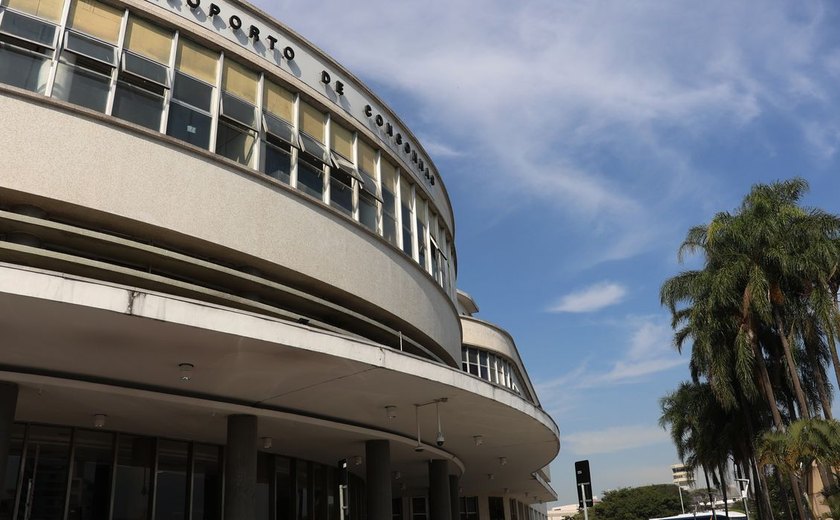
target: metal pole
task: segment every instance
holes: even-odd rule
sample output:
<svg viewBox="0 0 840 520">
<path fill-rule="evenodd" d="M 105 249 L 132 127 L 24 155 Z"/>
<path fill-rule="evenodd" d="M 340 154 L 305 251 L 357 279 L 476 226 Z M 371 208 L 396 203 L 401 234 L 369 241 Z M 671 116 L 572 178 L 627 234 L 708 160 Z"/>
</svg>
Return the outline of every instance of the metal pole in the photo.
<svg viewBox="0 0 840 520">
<path fill-rule="evenodd" d="M 588 515 L 587 500 L 586 496 L 585 487 L 586 484 L 582 483 L 580 484 L 579 484 L 581 488 L 581 494 L 583 502 L 584 514 L 584 520 L 588 520 Z"/>
<path fill-rule="evenodd" d="M 681 504 L 681 506 L 682 514 L 686 514 L 685 513 L 683 498 L 681 491 L 681 485 L 678 484 L 677 487 L 678 487 Z"/>
</svg>

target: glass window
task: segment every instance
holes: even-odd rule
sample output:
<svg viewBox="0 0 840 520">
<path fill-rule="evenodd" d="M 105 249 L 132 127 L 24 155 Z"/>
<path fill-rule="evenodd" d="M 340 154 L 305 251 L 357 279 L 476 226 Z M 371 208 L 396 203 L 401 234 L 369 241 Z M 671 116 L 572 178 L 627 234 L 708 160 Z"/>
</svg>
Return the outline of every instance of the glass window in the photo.
<svg viewBox="0 0 840 520">
<path fill-rule="evenodd" d="M 489 516 L 490 520 L 505 520 L 504 507 L 504 499 L 501 497 L 492 496 L 488 498 L 488 502 Z"/>
<path fill-rule="evenodd" d="M 44 95 L 50 68 L 51 59 L 32 51 L 16 47 L 0 41 L 0 82 L 39 93 Z"/>
<path fill-rule="evenodd" d="M 509 505 L 511 517 L 511 520 L 518 520 L 518 509 L 516 504 L 516 500 L 511 498 L 509 501 Z"/>
<path fill-rule="evenodd" d="M 294 109 L 295 94 L 269 81 L 264 81 L 264 96 L 263 107 L 265 111 L 287 122 L 291 123 L 294 119 L 293 115 Z"/>
<path fill-rule="evenodd" d="M 63 55 L 57 69 L 52 95 L 56 98 L 94 110 L 105 113 L 110 87 L 110 67 L 66 53 L 62 53 Z"/>
<path fill-rule="evenodd" d="M 112 114 L 117 117 L 156 131 L 160 130 L 162 114 L 164 107 L 164 97 L 128 83 L 120 81 L 117 84 Z"/>
<path fill-rule="evenodd" d="M 68 27 L 92 36 L 101 40 L 115 45 L 118 40 L 124 11 L 104 4 L 95 0 L 74 0 L 71 6 L 68 21 Z"/>
<path fill-rule="evenodd" d="M 295 465 L 296 473 L 295 479 L 296 497 L 296 507 L 297 511 L 296 520 L 309 520 L 311 515 L 310 501 L 311 499 L 310 492 L 310 463 L 302 460 L 297 460 Z"/>
<path fill-rule="evenodd" d="M 375 176 L 376 166 L 376 153 L 375 149 L 362 140 L 359 140 L 358 149 L 358 164 L 360 169 L 371 176 Z"/>
<path fill-rule="evenodd" d="M 101 42 L 79 33 L 68 31 L 65 38 L 64 46 L 66 50 L 78 55 L 112 66 L 116 66 L 116 48 L 109 44 Z"/>
<path fill-rule="evenodd" d="M 325 115 L 313 107 L 305 103 L 300 103 L 300 130 L 316 140 L 320 143 L 324 143 L 325 137 Z"/>
<path fill-rule="evenodd" d="M 176 73 L 173 92 L 173 99 L 177 100 L 206 112 L 209 112 L 212 102 L 213 90 L 213 86 L 180 73 Z"/>
<path fill-rule="evenodd" d="M 427 506 L 427 502 L 426 497 L 411 497 L 411 512 L 412 520 L 426 520 L 428 515 Z"/>
<path fill-rule="evenodd" d="M 375 179 L 363 171 L 360 174 L 363 180 L 359 194 L 359 221 L 366 227 L 375 232 L 377 228 L 379 205 L 381 199 L 378 195 L 378 187 Z"/>
<path fill-rule="evenodd" d="M 265 144 L 265 165 L 263 171 L 269 176 L 286 184 L 290 184 L 290 177 L 292 157 L 292 152 L 290 144 L 274 139 L 269 134 Z"/>
<path fill-rule="evenodd" d="M 392 520 L 403 520 L 403 502 L 402 498 L 392 498 Z"/>
<path fill-rule="evenodd" d="M 220 466 L 219 447 L 210 445 L 194 444 L 193 488 L 192 503 L 192 520 L 221 520 L 222 485 L 222 476 Z"/>
<path fill-rule="evenodd" d="M 173 34 L 166 30 L 144 20 L 130 16 L 127 24 L 124 48 L 133 53 L 154 61 L 158 63 L 168 65 L 170 61 Z"/>
<path fill-rule="evenodd" d="M 177 520 L 186 518 L 187 489 L 188 443 L 168 440 L 158 440 L 157 475 L 156 482 L 155 519 Z"/>
<path fill-rule="evenodd" d="M 254 154 L 256 139 L 256 135 L 254 131 L 239 126 L 220 119 L 218 126 L 216 145 L 216 153 L 247 166 L 253 165 Z"/>
<path fill-rule="evenodd" d="M 57 29 L 55 25 L 12 11 L 5 11 L 0 22 L 0 32 L 5 34 L 35 45 L 32 50 L 39 50 L 37 46 L 47 47 L 51 49 L 55 47 L 55 40 Z"/>
<path fill-rule="evenodd" d="M 212 85 L 216 84 L 216 79 L 219 53 L 207 49 L 201 46 L 184 39 L 180 39 L 176 59 L 176 70 L 207 83 Z"/>
<path fill-rule="evenodd" d="M 167 128 L 167 134 L 171 136 L 182 140 L 205 149 L 209 146 L 211 123 L 211 117 L 208 115 L 195 110 L 183 105 L 175 103 L 170 103 L 169 114 Z"/>
<path fill-rule="evenodd" d="M 397 219 L 396 194 L 397 190 L 396 179 L 396 168 L 388 162 L 383 160 L 381 163 L 383 211 L 383 237 L 395 246 L 398 244 L 396 219 Z"/>
<path fill-rule="evenodd" d="M 23 473 L 22 488 L 28 491 L 22 494 L 19 509 L 19 519 L 59 519 L 63 517 L 66 495 L 66 487 L 69 465 L 71 428 L 30 425 Z"/>
<path fill-rule="evenodd" d="M 402 206 L 402 242 L 403 251 L 408 255 L 413 257 L 412 209 L 412 193 L 411 186 L 404 178 L 400 178 L 400 194 Z"/>
<path fill-rule="evenodd" d="M 331 148 L 347 160 L 351 162 L 353 161 L 353 133 L 350 131 L 332 122 L 331 127 Z"/>
<path fill-rule="evenodd" d="M 273 466 L 273 455 L 268 453 L 260 452 L 257 458 L 257 468 L 255 498 L 255 520 L 269 520 L 270 516 L 270 510 L 271 486 L 274 469 Z"/>
<path fill-rule="evenodd" d="M 351 214 L 353 207 L 353 177 L 348 173 L 338 168 L 331 169 L 330 184 L 330 204 L 345 213 Z"/>
<path fill-rule="evenodd" d="M 73 471 L 70 487 L 70 498 L 68 516 L 69 520 L 98 520 L 108 518 L 109 509 L 114 446 L 114 434 L 100 431 L 76 430 L 74 445 Z"/>
<path fill-rule="evenodd" d="M 256 104 L 258 80 L 258 74 L 233 61 L 225 59 L 223 68 L 222 89 L 253 105 Z"/>
<path fill-rule="evenodd" d="M 57 23 L 60 21 L 64 4 L 64 0 L 4 0 L 0 5 L 25 13 L 30 14 L 49 21 Z"/>
<path fill-rule="evenodd" d="M 9 451 L 5 470 L 4 488 L 0 490 L 0 519 L 7 520 L 11 518 L 13 513 L 16 491 L 18 487 L 18 480 L 26 426 L 22 424 L 13 424 L 11 428 Z"/>
<path fill-rule="evenodd" d="M 313 157 L 301 154 L 298 161 L 297 178 L 297 185 L 298 189 L 311 196 L 320 200 L 323 196 L 324 186 L 324 167 L 322 163 Z"/>
<path fill-rule="evenodd" d="M 479 516 L 478 507 L 478 497 L 461 497 L 461 520 L 477 520 Z"/>
<path fill-rule="evenodd" d="M 424 270 L 427 269 L 426 264 L 427 266 L 426 225 L 426 213 L 427 205 L 425 199 L 417 195 L 416 200 L 416 224 L 418 243 L 418 262 Z"/>
<path fill-rule="evenodd" d="M 292 519 L 295 511 L 294 504 L 294 500 L 293 461 L 287 457 L 275 456 L 275 474 L 276 514 L 278 519 Z"/>
<path fill-rule="evenodd" d="M 118 440 L 116 477 L 114 489 L 114 501 L 113 520 L 132 520 L 148 518 L 153 495 L 152 490 L 153 471 L 155 456 L 155 439 L 151 438 L 120 434 Z"/>
</svg>

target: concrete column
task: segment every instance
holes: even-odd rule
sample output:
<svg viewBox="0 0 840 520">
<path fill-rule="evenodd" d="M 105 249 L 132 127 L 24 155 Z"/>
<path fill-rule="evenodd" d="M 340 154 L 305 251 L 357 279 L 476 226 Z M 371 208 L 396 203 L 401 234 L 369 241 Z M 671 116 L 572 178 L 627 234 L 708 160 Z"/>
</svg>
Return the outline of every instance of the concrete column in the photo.
<svg viewBox="0 0 840 520">
<path fill-rule="evenodd" d="M 450 489 L 448 469 L 448 461 L 440 459 L 435 459 L 430 462 L 429 477 L 429 482 L 430 520 L 452 520 L 451 516 L 452 512 L 450 501 Z"/>
<path fill-rule="evenodd" d="M 224 520 L 254 520 L 256 512 L 255 507 L 257 467 L 257 417 L 252 415 L 229 415 L 227 429 L 227 441 L 225 453 L 225 461 Z"/>
<path fill-rule="evenodd" d="M 367 520 L 392 520 L 392 497 L 390 451 L 390 443 L 386 440 L 368 440 L 365 445 L 366 449 L 366 490 Z"/>
<path fill-rule="evenodd" d="M 456 475 L 449 475 L 450 504 L 451 508 L 451 520 L 460 520 L 460 478 Z"/>
<path fill-rule="evenodd" d="M 15 415 L 18 393 L 18 385 L 13 383 L 0 382 L 0 489 L 5 489 L 5 479 L 13 425 Z"/>
</svg>

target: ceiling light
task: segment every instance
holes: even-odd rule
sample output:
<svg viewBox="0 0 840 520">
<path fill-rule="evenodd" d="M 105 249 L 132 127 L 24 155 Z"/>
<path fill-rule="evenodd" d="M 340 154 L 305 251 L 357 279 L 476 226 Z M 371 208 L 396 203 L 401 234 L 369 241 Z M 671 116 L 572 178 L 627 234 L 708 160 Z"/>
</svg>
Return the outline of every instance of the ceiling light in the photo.
<svg viewBox="0 0 840 520">
<path fill-rule="evenodd" d="M 503 457 L 505 456 L 499 458 L 499 463 L 501 466 L 505 466 L 507 463 L 508 462 L 507 457 Z"/>
<path fill-rule="evenodd" d="M 107 415 L 103 414 L 96 414 L 92 417 L 94 417 L 94 427 L 97 428 L 102 428 L 105 426 Z"/>
<path fill-rule="evenodd" d="M 357 466 L 361 465 L 363 460 L 362 457 L 363 456 L 357 455 L 352 458 L 354 464 Z"/>
<path fill-rule="evenodd" d="M 475 445 L 476 446 L 480 446 L 483 444 L 484 440 L 483 436 L 481 435 L 475 435 L 473 437 Z"/>
<path fill-rule="evenodd" d="M 263 449 L 268 449 L 272 448 L 273 444 L 273 440 L 272 437 L 261 437 Z"/>
<path fill-rule="evenodd" d="M 387 419 L 392 420 L 396 418 L 397 416 L 397 412 L 396 414 L 397 407 L 393 405 L 387 405 L 389 406 L 385 406 L 386 414 Z"/>
<path fill-rule="evenodd" d="M 393 475 L 394 480 L 400 480 L 401 478 L 401 472 L 399 471 L 395 471 L 394 470 Z"/>
<path fill-rule="evenodd" d="M 180 363 L 179 365 L 180 379 L 185 382 L 192 380 L 192 376 L 194 365 L 190 363 Z"/>
<path fill-rule="evenodd" d="M 493 473 L 488 473 L 487 476 L 489 480 L 494 480 L 495 477 Z"/>
</svg>

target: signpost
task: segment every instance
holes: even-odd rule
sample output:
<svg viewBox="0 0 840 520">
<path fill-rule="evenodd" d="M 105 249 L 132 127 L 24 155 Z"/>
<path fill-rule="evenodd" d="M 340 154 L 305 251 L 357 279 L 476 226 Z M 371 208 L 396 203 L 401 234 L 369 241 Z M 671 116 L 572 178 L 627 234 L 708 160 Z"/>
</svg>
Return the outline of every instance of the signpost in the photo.
<svg viewBox="0 0 840 520">
<path fill-rule="evenodd" d="M 575 467 L 577 490 L 579 502 L 579 507 L 584 510 L 584 519 L 588 520 L 588 507 L 593 507 L 593 498 L 589 463 L 588 459 L 575 462 Z"/>
</svg>

